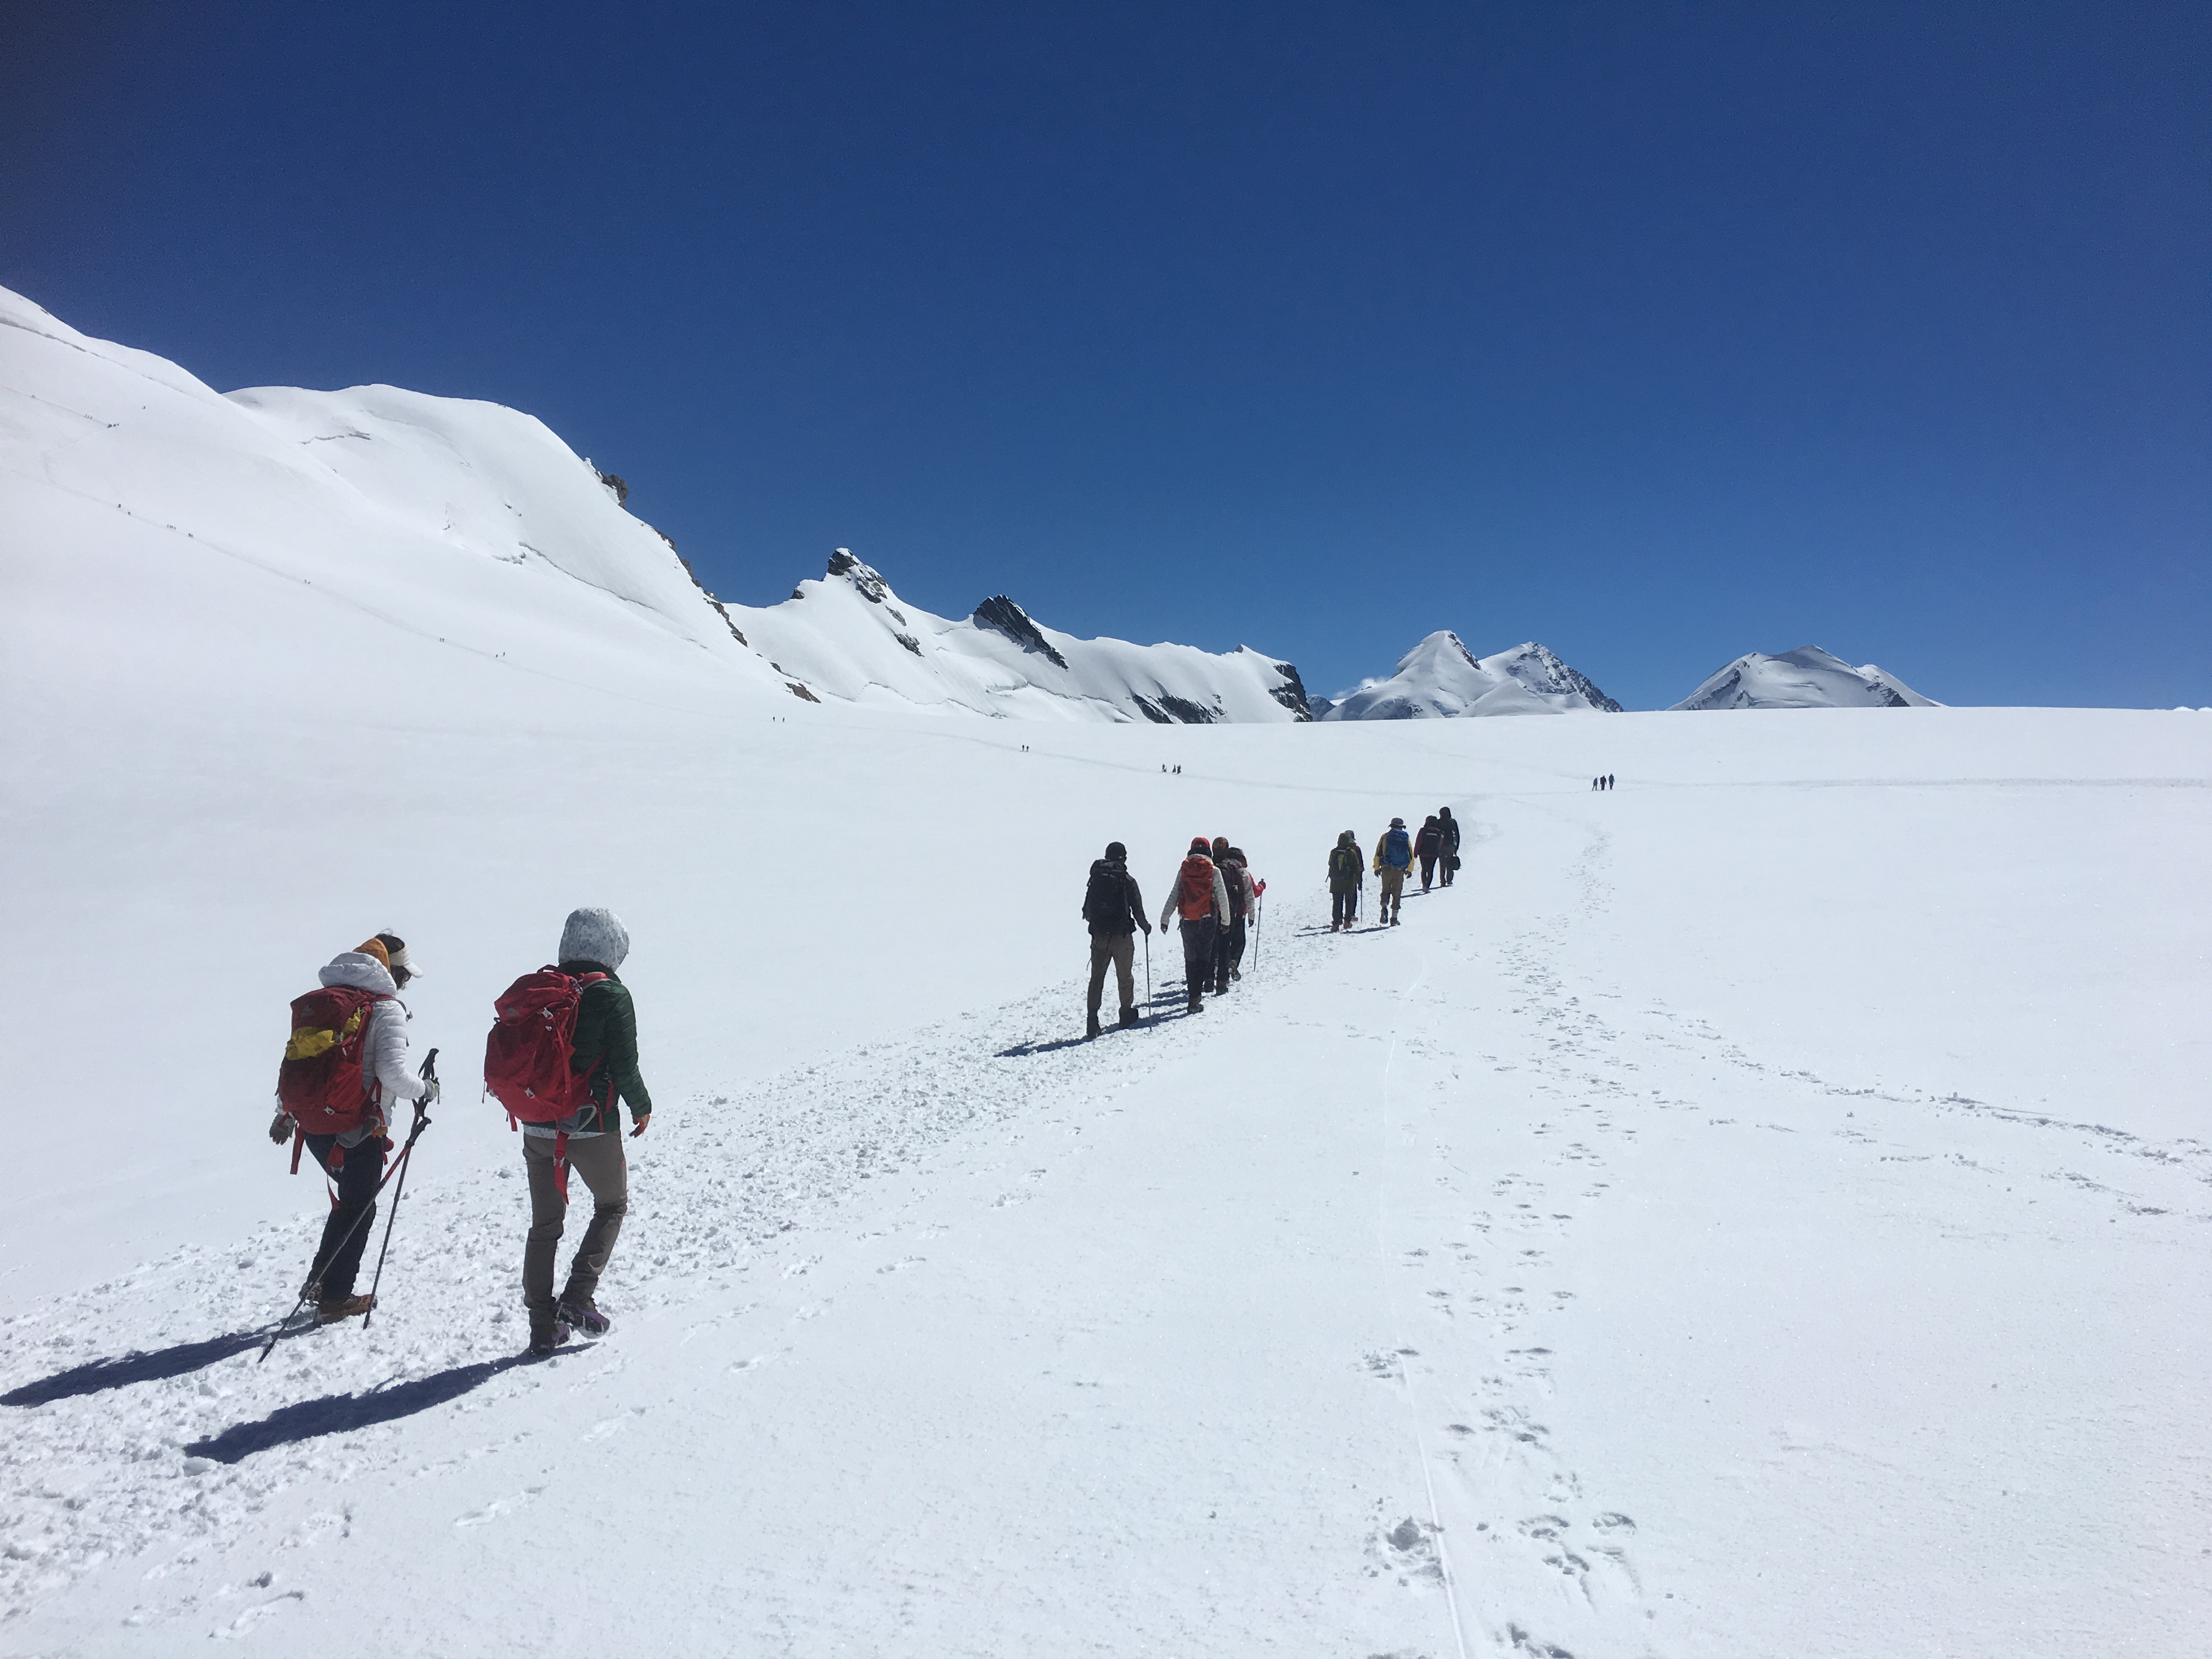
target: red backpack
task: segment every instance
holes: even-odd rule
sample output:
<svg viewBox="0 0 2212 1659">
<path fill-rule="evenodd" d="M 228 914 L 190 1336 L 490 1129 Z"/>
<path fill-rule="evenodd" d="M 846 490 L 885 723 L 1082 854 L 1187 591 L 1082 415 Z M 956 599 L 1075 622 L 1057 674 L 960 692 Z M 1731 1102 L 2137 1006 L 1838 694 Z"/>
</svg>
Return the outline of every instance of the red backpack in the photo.
<svg viewBox="0 0 2212 1659">
<path fill-rule="evenodd" d="M 390 998 L 350 987 L 325 987 L 291 1002 L 293 1028 L 278 1073 L 277 1096 L 283 1110 L 294 1119 L 301 1134 L 343 1134 L 361 1127 L 368 1108 L 381 1089 L 363 1074 L 362 1051 L 374 1005 Z"/>
<path fill-rule="evenodd" d="M 1213 911 L 1215 866 L 1208 856 L 1194 853 L 1186 858 L 1178 873 L 1178 908 L 1180 915 L 1186 920 L 1196 920 L 1210 915 Z"/>
<path fill-rule="evenodd" d="M 607 977 L 599 972 L 574 976 L 550 965 L 515 981 L 495 1003 L 496 1020 L 488 1036 L 485 1062 L 485 1088 L 506 1109 L 512 1122 L 554 1123 L 587 1104 L 590 1073 L 578 1074 L 572 1068 L 574 1029 L 585 987 Z"/>
</svg>

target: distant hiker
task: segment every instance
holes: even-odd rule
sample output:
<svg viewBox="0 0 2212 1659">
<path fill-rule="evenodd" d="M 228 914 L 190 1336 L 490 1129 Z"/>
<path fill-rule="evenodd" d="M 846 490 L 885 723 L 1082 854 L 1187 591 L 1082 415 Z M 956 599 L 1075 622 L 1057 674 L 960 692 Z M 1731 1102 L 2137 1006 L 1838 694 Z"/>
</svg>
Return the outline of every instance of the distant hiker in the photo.
<svg viewBox="0 0 2212 1659">
<path fill-rule="evenodd" d="M 1437 819 L 1442 847 L 1440 885 L 1449 887 L 1460 866 L 1461 826 L 1447 806 L 1440 808 Z"/>
<path fill-rule="evenodd" d="M 1433 884 L 1437 863 L 1443 852 L 1443 840 L 1438 818 L 1430 814 L 1415 840 L 1415 852 L 1420 862 L 1422 892 L 1429 892 Z"/>
<path fill-rule="evenodd" d="M 1100 1036 L 1099 1013 L 1105 976 L 1109 962 L 1115 972 L 1120 1000 L 1119 1023 L 1123 1028 L 1136 1024 L 1139 1018 L 1134 1001 L 1134 937 L 1137 931 L 1152 932 L 1138 885 L 1126 868 L 1127 850 L 1121 842 L 1108 844 L 1104 857 L 1092 863 L 1081 912 L 1091 938 L 1086 1012 L 1086 1038 Z"/>
<path fill-rule="evenodd" d="M 375 1300 L 354 1290 L 390 1145 L 390 1115 L 400 1100 L 435 1100 L 438 1088 L 409 1069 L 407 1024 L 410 1016 L 396 994 L 414 975 L 404 942 L 386 932 L 336 957 L 319 972 L 321 988 L 292 1002 L 293 1027 L 278 1078 L 279 1109 L 268 1130 L 272 1142 L 294 1144 L 292 1170 L 297 1173 L 302 1148 L 311 1152 L 332 1184 L 333 1201 L 302 1298 L 316 1302 L 318 1323 L 327 1324 L 368 1312 Z"/>
<path fill-rule="evenodd" d="M 1230 904 L 1226 885 L 1211 855 L 1211 844 L 1202 835 L 1193 839 L 1163 910 L 1159 924 L 1164 930 L 1171 917 L 1178 917 L 1185 963 L 1188 1013 L 1203 1011 L 1202 993 L 1212 979 L 1216 933 L 1229 923 Z"/>
<path fill-rule="evenodd" d="M 1590 781 L 1590 788 L 1592 792 L 1596 792 L 1601 788 L 1601 778 L 1594 776 Z"/>
<path fill-rule="evenodd" d="M 1401 817 L 1394 817 L 1376 847 L 1373 859 L 1373 869 L 1380 879 L 1378 914 L 1381 920 L 1392 926 L 1400 925 L 1404 882 L 1413 860 L 1412 842 Z"/>
<path fill-rule="evenodd" d="M 530 1352 L 549 1355 L 578 1330 L 593 1337 L 605 1334 L 611 1322 L 596 1308 L 595 1294 L 627 1213 L 627 1169 L 617 1101 L 629 1103 L 634 1138 L 648 1128 L 653 1105 L 640 1072 L 635 1007 L 629 992 L 615 974 L 629 953 L 630 936 L 611 909 L 590 906 L 572 911 L 563 926 L 556 967 L 523 977 L 499 1000 L 500 1017 L 487 1052 L 487 1085 L 520 1124 L 532 1218 L 523 1258 L 522 1286 L 530 1321 Z M 568 1206 L 568 1176 L 571 1169 L 582 1176 L 595 1208 L 572 1260 L 565 1287 L 556 1299 L 553 1291 L 554 1273 Z M 573 1109 L 551 1120 L 523 1115 L 532 1109 L 514 1085 L 529 1065 L 551 1067 L 552 1076 L 533 1078 L 526 1091 L 534 1099 L 553 1098 Z M 556 1031 L 562 1018 L 574 1019 L 564 1066 L 556 1044 L 530 1039 L 546 1015 Z"/>
<path fill-rule="evenodd" d="M 1242 978 L 1237 968 L 1244 950 L 1252 895 L 1252 881 L 1238 852 L 1231 847 L 1225 837 L 1214 837 L 1209 851 L 1223 881 L 1229 904 L 1229 918 L 1215 935 L 1212 980 L 1215 994 L 1225 994 L 1233 979 Z"/>
<path fill-rule="evenodd" d="M 1615 781 L 1614 775 L 1607 774 L 1605 777 L 1605 788 L 1608 791 L 1613 789 Z"/>
<path fill-rule="evenodd" d="M 1357 836 L 1353 830 L 1342 831 L 1328 858 L 1328 886 L 1332 897 L 1331 931 L 1349 930 L 1353 925 L 1358 897 L 1364 881 L 1365 866 L 1358 853 Z"/>
</svg>

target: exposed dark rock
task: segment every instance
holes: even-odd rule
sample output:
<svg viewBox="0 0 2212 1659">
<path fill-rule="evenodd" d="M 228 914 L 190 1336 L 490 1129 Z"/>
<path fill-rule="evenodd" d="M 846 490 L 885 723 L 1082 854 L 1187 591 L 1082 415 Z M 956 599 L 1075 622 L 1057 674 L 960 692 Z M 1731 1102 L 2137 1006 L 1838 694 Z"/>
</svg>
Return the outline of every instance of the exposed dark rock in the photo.
<svg viewBox="0 0 2212 1659">
<path fill-rule="evenodd" d="M 1064 670 L 1069 666 L 1064 656 L 1047 641 L 1036 624 L 1017 603 L 1000 594 L 987 599 L 973 611 L 973 620 L 997 629 L 1028 651 L 1039 652 Z"/>
<path fill-rule="evenodd" d="M 796 696 L 809 702 L 819 703 L 820 700 L 805 686 L 798 683 L 787 681 L 787 689 Z"/>
<path fill-rule="evenodd" d="M 831 577 L 847 575 L 857 591 L 872 604 L 884 604 L 888 589 L 879 574 L 851 554 L 849 550 L 841 548 L 834 550 L 828 563 L 828 574 Z"/>
<path fill-rule="evenodd" d="M 1133 699 L 1142 714 L 1152 722 L 1165 725 L 1176 723 L 1173 718 L 1154 703 L 1139 694 L 1132 694 Z"/>
<path fill-rule="evenodd" d="M 625 480 L 619 476 L 593 468 L 594 471 L 603 485 L 613 490 L 618 505 L 626 505 L 629 487 Z"/>
<path fill-rule="evenodd" d="M 1176 722 L 1188 724 L 1213 724 L 1221 718 L 1222 711 L 1218 708 L 1210 708 L 1182 697 L 1163 692 L 1158 696 L 1159 704 Z"/>
<path fill-rule="evenodd" d="M 1303 720 L 1311 721 L 1317 713 L 1311 708 L 1299 674 L 1294 665 L 1286 662 L 1278 662 L 1273 665 L 1286 683 L 1273 689 L 1272 695 L 1278 702 Z"/>
<path fill-rule="evenodd" d="M 655 532 L 676 556 L 708 604 L 714 609 L 738 642 L 749 647 L 749 641 L 730 617 L 726 605 L 702 585 L 693 568 L 677 550 L 673 540 L 665 532 Z"/>
</svg>

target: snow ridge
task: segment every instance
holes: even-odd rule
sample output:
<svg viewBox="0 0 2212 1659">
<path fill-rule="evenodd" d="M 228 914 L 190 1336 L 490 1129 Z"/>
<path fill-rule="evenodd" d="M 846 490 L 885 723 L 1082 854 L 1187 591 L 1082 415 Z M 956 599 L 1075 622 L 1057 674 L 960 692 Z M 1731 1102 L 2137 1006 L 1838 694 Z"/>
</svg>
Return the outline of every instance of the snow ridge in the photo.
<svg viewBox="0 0 2212 1659">
<path fill-rule="evenodd" d="M 1854 668 L 1820 647 L 1808 645 L 1779 655 L 1748 653 L 1711 675 L 1673 709 L 1681 711 L 1844 708 L 1940 707 L 1873 664 Z"/>
<path fill-rule="evenodd" d="M 1480 659 L 1450 631 L 1430 634 L 1401 659 L 1390 678 L 1368 683 L 1328 706 L 1316 718 L 1331 720 L 1449 718 L 1473 715 L 1547 714 L 1593 711 L 1620 713 L 1621 706 L 1543 645 L 1531 641 Z"/>
</svg>

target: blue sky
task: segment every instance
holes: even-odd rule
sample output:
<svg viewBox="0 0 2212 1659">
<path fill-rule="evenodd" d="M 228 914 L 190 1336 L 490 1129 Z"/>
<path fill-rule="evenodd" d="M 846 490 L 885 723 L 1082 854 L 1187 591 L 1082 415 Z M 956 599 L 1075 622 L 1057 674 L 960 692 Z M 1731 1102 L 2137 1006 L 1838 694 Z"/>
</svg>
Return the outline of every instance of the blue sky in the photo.
<svg viewBox="0 0 2212 1659">
<path fill-rule="evenodd" d="M 183 3 L 0 9 L 0 277 L 82 329 L 161 352 L 218 386 L 391 383 L 523 407 L 632 483 L 631 509 L 666 532 L 725 598 L 767 604 L 850 545 L 915 603 L 955 616 L 1001 590 L 1063 629 L 1274 652 L 1324 692 L 1382 672 L 1425 632 L 1450 627 L 1480 653 L 1540 639 L 1632 708 L 1671 702 L 1735 654 L 1817 642 L 1951 702 L 2212 704 L 2212 9 L 2192 5 L 1462 4 L 280 7 Z"/>
</svg>

